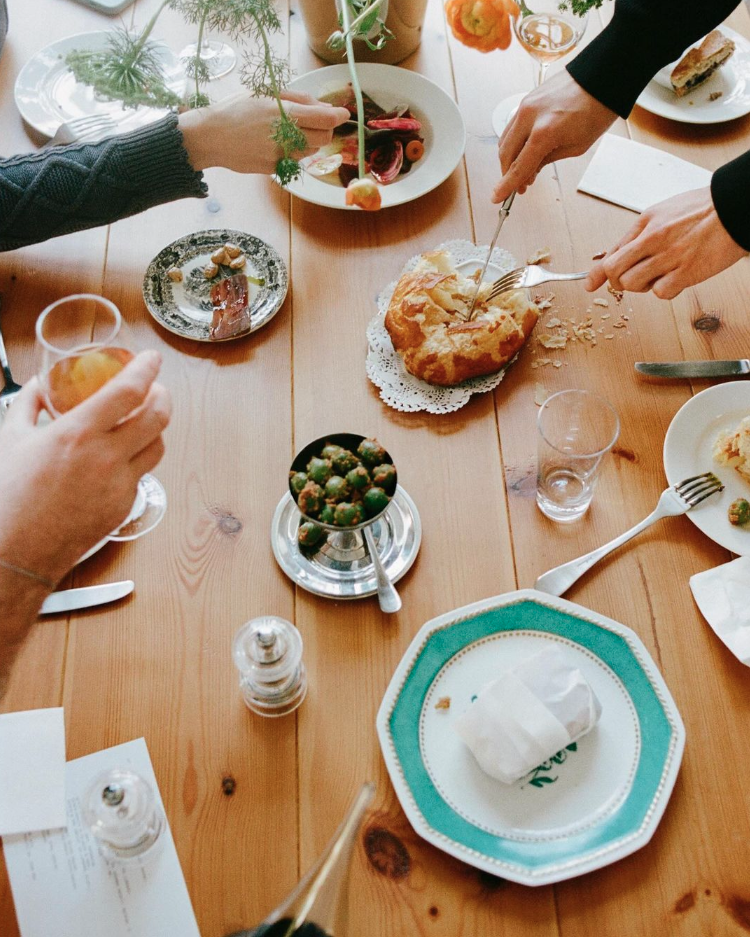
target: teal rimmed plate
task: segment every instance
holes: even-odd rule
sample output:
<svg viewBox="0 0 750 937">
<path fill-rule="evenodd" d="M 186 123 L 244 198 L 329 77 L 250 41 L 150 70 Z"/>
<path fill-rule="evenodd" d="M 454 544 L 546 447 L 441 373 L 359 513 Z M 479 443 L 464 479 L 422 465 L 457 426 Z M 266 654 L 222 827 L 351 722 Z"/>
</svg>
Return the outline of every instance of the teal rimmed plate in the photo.
<svg viewBox="0 0 750 937">
<path fill-rule="evenodd" d="M 491 874 L 528 885 L 550 884 L 605 866 L 639 849 L 650 840 L 663 814 L 677 776 L 685 743 L 684 726 L 668 689 L 641 640 L 629 628 L 575 604 L 534 590 L 522 590 L 470 605 L 430 621 L 420 629 L 395 672 L 377 715 L 377 729 L 386 765 L 404 811 L 417 832 L 433 845 Z M 602 717 L 594 730 L 512 785 L 503 784 L 483 773 L 451 725 L 484 685 L 549 643 L 555 643 L 583 673 L 602 703 Z"/>
</svg>

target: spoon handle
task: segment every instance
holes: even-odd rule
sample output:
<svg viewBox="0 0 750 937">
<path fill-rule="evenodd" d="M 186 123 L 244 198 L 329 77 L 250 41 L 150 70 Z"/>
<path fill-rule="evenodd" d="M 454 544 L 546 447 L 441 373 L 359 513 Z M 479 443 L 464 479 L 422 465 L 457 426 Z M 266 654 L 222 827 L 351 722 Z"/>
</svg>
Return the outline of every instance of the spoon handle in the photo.
<svg viewBox="0 0 750 937">
<path fill-rule="evenodd" d="M 378 599 L 381 611 L 388 614 L 397 612 L 402 606 L 402 602 L 398 593 L 384 569 L 378 553 L 370 525 L 363 527 L 364 538 L 376 573 Z"/>
</svg>

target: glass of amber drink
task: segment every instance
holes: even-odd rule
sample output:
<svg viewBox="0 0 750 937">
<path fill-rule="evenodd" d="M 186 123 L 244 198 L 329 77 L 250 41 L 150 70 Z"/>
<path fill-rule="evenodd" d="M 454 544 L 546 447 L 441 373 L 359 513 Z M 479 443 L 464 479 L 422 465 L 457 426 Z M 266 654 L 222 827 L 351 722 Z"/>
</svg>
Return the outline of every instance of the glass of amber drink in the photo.
<svg viewBox="0 0 750 937">
<path fill-rule="evenodd" d="M 111 301 L 93 294 L 76 294 L 58 300 L 47 307 L 37 319 L 36 328 L 37 341 L 41 351 L 40 381 L 48 411 L 53 418 L 59 417 L 87 399 L 121 371 L 134 355 L 123 343 L 121 333 L 122 320 L 119 310 Z M 166 508 L 166 493 L 156 478 L 148 474 L 140 479 L 133 508 L 121 526 L 109 535 L 112 540 L 133 540 L 152 530 L 163 518 Z"/>
</svg>

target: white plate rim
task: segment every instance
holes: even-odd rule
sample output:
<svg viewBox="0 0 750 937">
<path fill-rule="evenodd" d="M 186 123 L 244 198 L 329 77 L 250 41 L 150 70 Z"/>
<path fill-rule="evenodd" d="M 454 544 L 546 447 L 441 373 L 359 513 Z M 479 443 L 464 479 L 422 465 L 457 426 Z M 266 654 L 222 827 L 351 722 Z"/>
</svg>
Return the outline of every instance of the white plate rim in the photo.
<svg viewBox="0 0 750 937">
<path fill-rule="evenodd" d="M 734 527 L 728 521 L 727 508 L 736 497 L 750 497 L 750 490 L 733 468 L 722 466 L 712 460 L 706 465 L 700 461 L 694 442 L 699 435 L 708 431 L 711 424 L 730 411 L 750 416 L 750 381 L 730 381 L 708 387 L 690 398 L 675 414 L 665 436 L 663 451 L 664 470 L 670 485 L 679 484 L 683 479 L 707 471 L 713 471 L 725 485 L 725 491 L 708 499 L 685 515 L 694 525 L 717 544 L 738 555 L 750 555 L 750 531 Z M 727 416 L 727 429 L 734 419 L 736 424 L 741 418 L 739 414 L 731 419 Z"/>
<path fill-rule="evenodd" d="M 486 599 L 441 615 L 422 626 L 400 661 L 385 693 L 376 718 L 376 726 L 381 749 L 388 772 L 404 812 L 417 833 L 433 845 L 455 857 L 486 872 L 526 885 L 536 886 L 563 881 L 608 865 L 640 849 L 651 839 L 664 813 L 677 777 L 685 745 L 685 729 L 674 701 L 659 671 L 641 640 L 630 628 L 577 604 L 529 588 Z M 412 666 L 430 636 L 435 632 L 484 612 L 523 602 L 531 601 L 592 623 L 623 638 L 626 642 L 656 694 L 672 730 L 669 753 L 664 766 L 659 786 L 640 829 L 580 858 L 546 865 L 533 869 L 478 852 L 432 828 L 423 815 L 401 767 L 389 726 L 390 717 Z"/>
<path fill-rule="evenodd" d="M 441 137 L 441 143 L 445 148 L 441 154 L 442 168 L 431 175 L 422 172 L 429 164 L 430 155 L 436 158 L 437 154 L 428 146 L 425 156 L 406 176 L 394 183 L 381 187 L 382 209 L 404 204 L 429 193 L 440 185 L 453 173 L 463 157 L 466 140 L 466 130 L 462 115 L 455 101 L 440 85 L 417 72 L 397 66 L 374 63 L 360 63 L 357 67 L 363 89 L 378 99 L 378 79 L 387 74 L 386 84 L 390 84 L 390 78 L 398 74 L 405 102 L 424 110 L 411 98 L 425 94 L 432 95 L 446 111 L 453 123 Z M 287 188 L 292 194 L 313 204 L 349 211 L 362 211 L 355 206 L 346 206 L 344 199 L 345 189 L 316 179 L 305 172 L 302 178 L 291 183 Z M 320 92 L 321 85 L 336 83 L 342 86 L 349 81 L 348 65 L 339 64 L 318 68 L 299 76 L 289 83 L 289 89 L 305 91 L 314 95 Z"/>
<path fill-rule="evenodd" d="M 736 43 L 737 51 L 724 67 L 718 71 L 694 92 L 682 98 L 675 96 L 653 78 L 635 101 L 637 105 L 658 116 L 684 123 L 703 125 L 720 123 L 740 118 L 750 113 L 750 40 L 722 23 L 719 30 Z M 723 97 L 712 103 L 694 96 L 710 90 L 711 82 L 720 75 L 734 74 L 739 63 L 744 66 L 745 74 L 735 78 L 735 84 L 744 77 L 746 88 L 741 106 L 727 98 Z"/>
</svg>

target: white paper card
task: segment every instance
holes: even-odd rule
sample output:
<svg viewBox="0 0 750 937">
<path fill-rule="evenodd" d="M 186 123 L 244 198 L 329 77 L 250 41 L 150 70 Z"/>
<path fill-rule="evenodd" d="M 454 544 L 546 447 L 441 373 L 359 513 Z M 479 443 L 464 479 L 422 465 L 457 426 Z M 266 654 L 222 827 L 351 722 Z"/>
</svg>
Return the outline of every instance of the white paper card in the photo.
<svg viewBox="0 0 750 937">
<path fill-rule="evenodd" d="M 0 715 L 0 836 L 64 827 L 66 823 L 65 792 L 65 733 L 62 707 L 11 713 Z"/>
<path fill-rule="evenodd" d="M 707 170 L 663 151 L 613 134 L 606 134 L 601 140 L 593 157 L 578 186 L 578 190 L 640 213 L 650 206 L 676 195 L 709 185 L 712 173 Z"/>
<path fill-rule="evenodd" d="M 6 862 L 22 937 L 186 937 L 200 937 L 179 861 L 168 825 L 162 835 L 165 841 L 157 856 L 142 865 L 107 862 L 98 851 L 97 843 L 82 819 L 81 796 L 99 773 L 115 767 L 129 767 L 150 783 L 160 803 L 157 783 L 144 739 L 139 739 L 69 762 L 66 767 L 68 829 L 64 831 L 51 831 L 4 838 Z"/>
<path fill-rule="evenodd" d="M 690 586 L 697 604 L 704 617 L 717 635 L 740 661 L 750 667 L 750 557 L 745 556 L 695 575 L 690 578 Z"/>
</svg>

